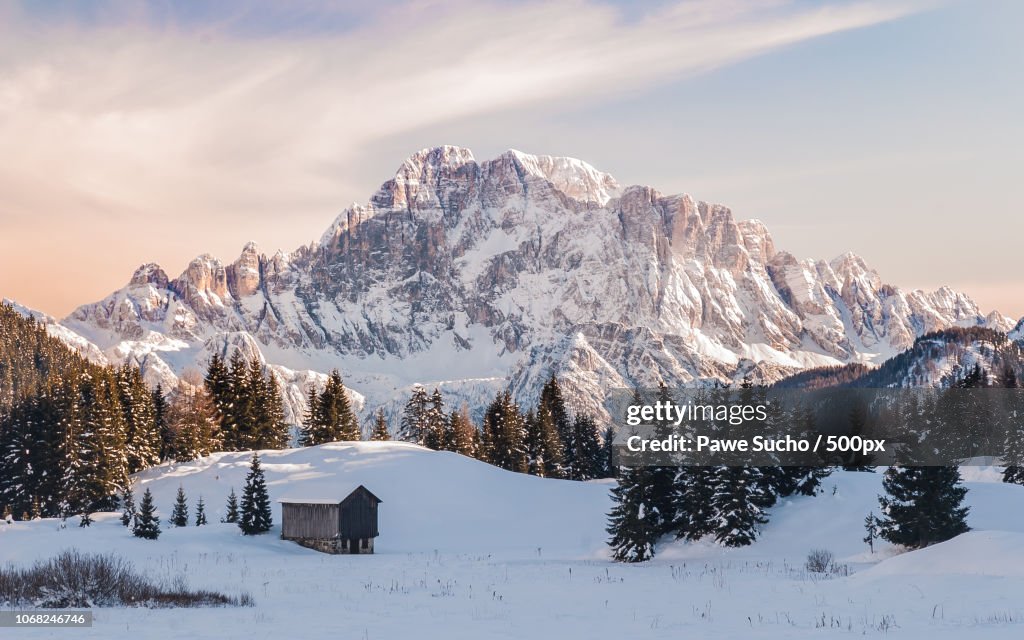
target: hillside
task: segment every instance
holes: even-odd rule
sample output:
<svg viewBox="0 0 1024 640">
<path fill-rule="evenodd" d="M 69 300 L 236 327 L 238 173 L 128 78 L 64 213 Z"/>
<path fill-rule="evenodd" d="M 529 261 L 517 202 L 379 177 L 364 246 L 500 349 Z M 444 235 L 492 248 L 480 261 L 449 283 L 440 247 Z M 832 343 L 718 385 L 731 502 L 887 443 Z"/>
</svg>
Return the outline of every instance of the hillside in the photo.
<svg viewBox="0 0 1024 640">
<path fill-rule="evenodd" d="M 812 389 L 832 387 L 861 388 L 919 387 L 948 387 L 961 380 L 977 363 L 996 381 L 1007 372 L 1012 372 L 1018 381 L 1024 379 L 1024 343 L 1013 333 L 1009 334 L 983 327 L 955 327 L 926 334 L 916 339 L 911 347 L 873 368 L 858 364 L 850 364 L 840 367 L 813 368 L 793 374 L 775 383 L 774 387 Z"/>
<path fill-rule="evenodd" d="M 1019 638 L 1021 613 L 1018 595 L 1024 588 L 1024 487 L 998 483 L 993 469 L 965 467 L 972 532 L 924 550 L 901 554 L 882 544 L 873 556 L 861 540 L 863 516 L 876 508 L 882 474 L 838 472 L 825 480 L 823 496 L 786 499 L 773 509 L 771 520 L 755 545 L 731 551 L 709 543 L 666 542 L 654 561 L 633 566 L 609 562 L 604 547 L 604 513 L 609 506 L 606 484 L 546 480 L 510 473 L 458 456 L 395 443 L 361 443 L 264 453 L 271 497 L 334 497 L 355 483 L 365 484 L 383 499 L 377 553 L 371 556 L 327 556 L 278 539 L 277 530 L 247 539 L 214 515 L 231 485 L 240 486 L 247 462 L 245 453 L 218 454 L 192 464 L 166 465 L 137 475 L 140 485 L 152 489 L 162 516 L 168 515 L 179 484 L 193 502 L 202 492 L 214 523 L 202 528 L 167 528 L 157 542 L 134 539 L 113 515 L 99 514 L 93 527 L 60 529 L 57 519 L 0 524 L 0 562 L 23 562 L 67 548 L 124 555 L 154 577 L 185 576 L 190 585 L 235 593 L 248 590 L 257 601 L 254 609 L 157 610 L 97 609 L 95 627 L 75 632 L 78 638 L 108 637 L 113 628 L 137 638 L 215 634 L 220 638 L 289 637 L 300 627 L 309 638 L 332 634 L 355 638 L 448 636 L 482 638 L 533 637 L 579 639 L 619 634 L 631 638 L 780 638 L 805 637 L 1006 638 Z M 828 548 L 853 572 L 849 578 L 807 574 L 802 565 L 809 549 Z"/>
</svg>

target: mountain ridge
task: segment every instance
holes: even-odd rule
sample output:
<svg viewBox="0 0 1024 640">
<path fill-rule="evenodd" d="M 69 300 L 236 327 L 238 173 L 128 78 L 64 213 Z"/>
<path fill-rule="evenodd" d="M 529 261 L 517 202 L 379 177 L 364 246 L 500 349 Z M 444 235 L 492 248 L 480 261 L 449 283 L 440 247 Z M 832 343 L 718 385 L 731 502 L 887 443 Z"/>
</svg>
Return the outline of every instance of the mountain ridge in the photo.
<svg viewBox="0 0 1024 640">
<path fill-rule="evenodd" d="M 649 186 L 620 186 L 614 178 L 579 160 L 509 151 L 479 163 L 469 149 L 444 145 L 413 153 L 367 202 L 345 208 L 318 240 L 295 250 L 266 255 L 250 242 L 232 263 L 201 254 L 174 280 L 155 263 L 140 266 L 126 285 L 103 300 L 77 308 L 59 325 L 89 341 L 110 360 L 139 363 L 151 383 L 169 384 L 188 367 L 202 368 L 204 356 L 240 348 L 274 366 L 294 403 L 289 412 L 294 419 L 303 411 L 303 387 L 337 366 L 349 386 L 366 396 L 366 411 L 400 402 L 414 382 L 437 386 L 477 411 L 500 387 L 511 386 L 522 402 L 533 402 L 543 378 L 559 373 L 583 407 L 601 414 L 604 391 L 617 386 L 691 383 L 699 379 L 733 379 L 748 375 L 769 383 L 801 368 L 857 362 L 878 363 L 912 345 L 919 335 L 953 326 L 984 326 L 1010 332 L 1015 323 L 995 312 L 983 316 L 970 298 L 945 287 L 932 292 L 904 291 L 887 284 L 853 252 L 828 260 L 799 259 L 777 248 L 766 226 L 758 220 L 736 220 L 728 207 L 696 200 L 688 194 L 666 195 Z"/>
</svg>

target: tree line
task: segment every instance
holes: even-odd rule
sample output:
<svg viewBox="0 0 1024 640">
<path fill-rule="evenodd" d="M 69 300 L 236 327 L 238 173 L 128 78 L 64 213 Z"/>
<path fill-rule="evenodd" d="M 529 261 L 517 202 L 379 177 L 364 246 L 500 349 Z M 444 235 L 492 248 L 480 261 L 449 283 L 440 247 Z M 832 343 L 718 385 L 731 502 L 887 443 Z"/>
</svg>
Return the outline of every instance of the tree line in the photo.
<svg viewBox="0 0 1024 640">
<path fill-rule="evenodd" d="M 415 387 L 404 408 L 397 436 L 401 440 L 417 443 L 432 449 L 451 451 L 481 460 L 507 470 L 544 477 L 580 480 L 609 477 L 613 474 L 610 451 L 611 432 L 602 433 L 594 417 L 583 411 L 571 412 L 558 380 L 553 374 L 543 386 L 537 405 L 524 411 L 508 390 L 500 391 L 487 408 L 480 427 L 473 422 L 466 407 L 449 410 L 440 391 L 436 388 L 431 395 L 421 386 Z M 383 436 L 383 414 L 378 412 L 374 432 Z"/>
<path fill-rule="evenodd" d="M 888 423 L 897 442 L 914 443 L 897 451 L 896 463 L 886 470 L 883 480 L 884 495 L 879 496 L 879 515 L 869 514 L 865 521 L 869 545 L 877 538 L 908 548 L 919 548 L 943 541 L 970 530 L 967 521 L 969 509 L 962 504 L 968 490 L 962 486 L 957 463 L 987 451 L 980 446 L 996 437 L 995 448 L 1002 451 L 1003 481 L 1024 484 L 1024 422 L 1017 417 L 1024 412 L 1018 394 L 985 395 L 964 390 L 1017 389 L 1017 375 L 1007 366 L 996 376 L 976 364 L 962 369 L 959 378 L 944 380 L 945 389 L 931 389 L 881 396 L 889 404 L 881 408 L 880 418 Z M 728 547 L 753 544 L 769 515 L 767 511 L 778 499 L 793 495 L 815 496 L 834 466 L 822 466 L 821 460 L 807 466 L 750 466 L 727 455 L 712 460 L 713 465 L 693 466 L 682 460 L 676 466 L 631 466 L 620 469 L 618 485 L 612 489 L 613 506 L 607 527 L 614 559 L 632 563 L 652 558 L 658 542 L 667 537 L 688 540 L 712 539 Z M 814 414 L 798 406 L 770 416 L 790 433 L 815 434 Z M 872 456 L 861 454 L 830 462 L 852 471 L 874 471 Z M 848 417 L 848 431 L 860 435 L 870 429 L 863 408 L 854 404 Z M 760 404 L 763 392 L 744 380 L 737 401 L 741 404 Z M 698 431 L 720 435 L 729 430 L 726 424 L 691 424 Z M 658 401 L 672 402 L 671 394 L 663 385 L 658 392 Z M 668 425 L 654 425 L 657 438 L 669 436 Z M 949 461 L 922 457 L 924 453 L 942 451 Z M 1007 421 L 1005 434 L 991 427 L 994 423 Z M 634 404 L 645 404 L 637 392 Z M 720 386 L 708 394 L 725 393 Z M 711 404 L 723 402 L 713 397 Z"/>
<path fill-rule="evenodd" d="M 129 475 L 164 461 L 188 461 L 215 451 L 286 447 L 290 436 L 277 383 L 258 361 L 235 356 L 227 366 L 215 355 L 205 381 L 199 374 L 187 373 L 169 394 L 159 386 L 151 391 L 136 366 L 104 366 L 92 363 L 47 333 L 44 326 L 6 305 L 0 305 L 0 515 L 7 518 L 57 517 L 116 508 L 118 495 L 127 485 Z"/>
<path fill-rule="evenodd" d="M 696 465 L 683 458 L 673 465 L 647 465 L 623 466 L 618 472 L 618 484 L 611 490 L 613 506 L 608 516 L 609 545 L 614 559 L 624 562 L 640 562 L 652 559 L 658 542 L 665 538 L 695 541 L 708 537 L 725 546 L 736 547 L 749 545 L 755 541 L 761 528 L 768 520 L 768 509 L 781 498 L 793 495 L 813 496 L 819 492 L 822 479 L 831 473 L 831 469 L 814 466 L 744 466 L 740 460 L 726 454 L 711 460 L 716 464 Z M 757 388 L 746 378 L 741 385 L 735 399 L 738 404 L 750 406 L 764 404 L 762 388 Z M 720 405 L 729 401 L 731 391 L 725 385 L 717 385 L 709 391 L 698 391 L 695 403 Z M 730 424 L 700 419 L 689 425 L 697 433 L 709 433 L 720 437 L 729 431 Z M 805 422 L 799 427 L 809 432 L 814 426 L 806 422 L 811 414 L 804 412 L 785 416 L 784 420 Z M 671 424 L 662 422 L 654 424 L 656 438 L 662 439 L 671 436 Z M 670 390 L 663 383 L 658 389 L 656 402 L 674 403 Z M 634 405 L 646 404 L 638 390 L 634 395 Z"/>
</svg>

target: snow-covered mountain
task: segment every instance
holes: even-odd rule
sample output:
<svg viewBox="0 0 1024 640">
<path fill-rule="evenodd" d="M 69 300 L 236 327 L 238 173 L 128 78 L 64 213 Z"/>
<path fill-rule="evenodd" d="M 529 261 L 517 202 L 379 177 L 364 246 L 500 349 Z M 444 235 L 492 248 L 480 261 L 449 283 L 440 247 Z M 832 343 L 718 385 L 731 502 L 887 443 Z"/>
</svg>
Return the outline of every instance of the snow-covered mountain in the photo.
<svg viewBox="0 0 1024 640">
<path fill-rule="evenodd" d="M 613 178 L 578 160 L 510 152 L 479 163 L 468 149 L 446 146 L 414 153 L 368 202 L 345 209 L 317 242 L 290 253 L 265 254 L 249 243 L 231 264 L 203 254 L 173 280 L 155 263 L 139 267 L 126 286 L 100 301 L 80 307 L 60 324 L 85 339 L 112 361 L 138 362 L 150 381 L 169 384 L 188 367 L 202 368 L 211 353 L 240 349 L 263 358 L 287 386 L 292 417 L 301 413 L 304 387 L 332 368 L 340 368 L 349 386 L 366 397 L 365 410 L 402 401 L 413 382 L 442 387 L 450 401 L 477 408 L 508 384 L 522 401 L 532 401 L 547 375 L 558 373 L 583 405 L 597 410 L 607 389 L 629 385 L 684 384 L 699 378 L 732 379 L 747 373 L 768 382 L 805 367 L 855 362 L 876 363 L 911 346 L 918 335 L 951 326 L 986 326 L 1008 332 L 1014 323 L 996 312 L 984 316 L 968 297 L 944 287 L 934 292 L 904 291 L 887 284 L 856 255 L 847 253 L 831 261 L 800 259 L 777 249 L 766 227 L 757 220 L 736 220 L 728 208 L 642 186 L 621 187 Z"/>
<path fill-rule="evenodd" d="M 984 371 L 989 383 L 996 386 L 1004 386 L 1011 372 L 1017 381 L 1024 380 L 1024 340 L 1013 331 L 1009 334 L 982 327 L 963 328 L 955 327 L 925 335 L 917 339 L 911 347 L 874 368 L 854 363 L 838 368 L 808 369 L 778 381 L 775 386 L 787 388 L 819 388 L 840 386 L 867 388 L 906 388 L 929 387 L 948 388 L 963 380 L 977 364 Z"/>
</svg>

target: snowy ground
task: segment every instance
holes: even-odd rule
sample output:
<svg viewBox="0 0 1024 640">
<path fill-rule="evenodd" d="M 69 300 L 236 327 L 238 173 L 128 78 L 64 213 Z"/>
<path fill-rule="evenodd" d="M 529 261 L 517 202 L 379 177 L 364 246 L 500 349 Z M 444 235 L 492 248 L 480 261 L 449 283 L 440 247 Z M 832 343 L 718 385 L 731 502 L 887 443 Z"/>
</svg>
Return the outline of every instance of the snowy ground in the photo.
<svg viewBox="0 0 1024 640">
<path fill-rule="evenodd" d="M 772 520 L 755 546 L 731 552 L 712 545 L 669 543 L 653 562 L 629 566 L 608 562 L 604 546 L 608 484 L 544 480 L 502 471 L 460 456 L 391 443 L 362 443 L 265 453 L 264 462 L 272 498 L 343 496 L 348 487 L 363 483 L 382 499 L 377 553 L 372 556 L 327 556 L 278 539 L 276 530 L 260 537 L 243 538 L 231 524 L 168 530 L 155 542 L 133 539 L 114 514 L 98 516 L 93 527 L 80 530 L 74 520 L 62 531 L 54 519 L 0 526 L 0 562 L 24 563 L 66 548 L 122 554 L 155 577 L 187 576 L 190 586 L 253 594 L 255 608 L 166 610 L 97 609 L 92 629 L 18 631 L 19 637 L 130 638 L 513 638 L 790 638 L 795 637 L 1024 638 L 1024 487 L 999 484 L 992 469 L 967 469 L 972 533 L 922 551 L 900 554 L 884 547 L 871 556 L 861 541 L 863 516 L 876 507 L 881 474 L 839 473 L 826 480 L 824 496 L 788 500 L 773 510 Z M 139 475 L 141 485 L 152 489 L 163 516 L 168 515 L 179 483 L 193 502 L 202 493 L 215 522 L 231 485 L 240 490 L 249 459 L 243 454 L 219 454 L 198 462 L 158 468 Z M 827 548 L 850 567 L 850 577 L 821 578 L 802 569 L 811 548 Z"/>
</svg>

